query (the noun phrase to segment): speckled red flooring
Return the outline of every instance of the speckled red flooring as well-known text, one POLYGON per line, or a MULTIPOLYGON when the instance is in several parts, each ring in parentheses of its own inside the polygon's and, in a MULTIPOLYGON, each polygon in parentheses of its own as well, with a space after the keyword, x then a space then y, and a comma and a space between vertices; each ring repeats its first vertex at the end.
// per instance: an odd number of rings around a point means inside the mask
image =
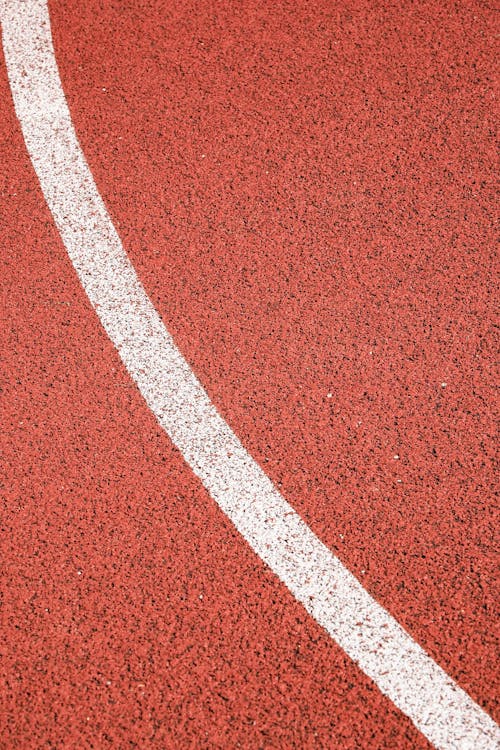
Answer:
MULTIPOLYGON (((131 259, 172 335, 228 423, 313 530, 449 674, 497 719, 495 548, 495 338, 494 171, 493 15, 484 3, 230 3, 100 2, 50 3, 57 60, 81 146, 131 259)), ((1 181, 2 397, 0 748, 235 748, 425 748, 428 743, 311 619, 247 546, 193 475, 152 417, 89 306, 43 200, 14 115, 2 59, 0 145, 1 181)))

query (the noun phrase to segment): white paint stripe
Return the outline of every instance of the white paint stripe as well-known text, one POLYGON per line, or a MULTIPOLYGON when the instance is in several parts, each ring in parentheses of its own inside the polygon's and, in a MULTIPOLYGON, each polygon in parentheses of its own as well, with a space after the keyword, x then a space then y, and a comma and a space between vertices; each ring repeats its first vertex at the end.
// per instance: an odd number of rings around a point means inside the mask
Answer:
POLYGON ((104 327, 148 405, 198 477, 250 545, 324 629, 437 748, 478 750, 500 746, 500 730, 494 722, 422 649, 370 595, 289 506, 218 413, 174 343, 136 276, 96 187, 77 140, 60 81, 53 50, 47 6, 44 0, 0 0, 4 50, 15 106, 29 153, 46 199, 79 278, 104 327))

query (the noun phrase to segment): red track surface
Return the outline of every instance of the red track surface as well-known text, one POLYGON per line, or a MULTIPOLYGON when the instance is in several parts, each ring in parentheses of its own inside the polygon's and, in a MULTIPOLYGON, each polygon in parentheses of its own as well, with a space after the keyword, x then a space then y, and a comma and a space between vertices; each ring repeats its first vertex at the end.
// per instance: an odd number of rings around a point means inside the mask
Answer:
MULTIPOLYGON (((50 4, 57 60, 80 142, 128 253, 170 331, 222 414, 286 497, 320 537, 449 674, 498 720, 495 621, 494 417, 492 396, 495 377, 493 213, 494 164, 492 71, 493 15, 481 4, 372 5, 319 3, 220 4, 96 3, 50 4)), ((191 473, 143 403, 89 305, 46 208, 15 119, 2 61, 0 91, 5 117, 0 129, 3 176, 2 277, 8 321, 4 334, 5 509, 2 513, 2 668, 0 747, 270 747, 423 748, 429 744, 307 615, 247 546, 191 473)))

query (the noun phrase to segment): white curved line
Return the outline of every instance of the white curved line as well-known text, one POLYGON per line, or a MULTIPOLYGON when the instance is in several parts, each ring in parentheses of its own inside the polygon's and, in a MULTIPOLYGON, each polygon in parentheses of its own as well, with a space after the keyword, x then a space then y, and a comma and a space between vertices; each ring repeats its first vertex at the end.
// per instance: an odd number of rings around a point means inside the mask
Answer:
POLYGON ((436 747, 444 750, 497 748, 500 744, 500 730, 494 722, 423 650, 368 593, 336 557, 320 541, 276 489, 218 413, 174 343, 138 279, 99 194, 76 137, 62 88, 53 49, 48 10, 44 0, 0 0, 4 51, 16 111, 24 136, 25 142, 44 195, 80 281, 112 342, 151 410, 199 479, 249 544, 327 632, 436 747))

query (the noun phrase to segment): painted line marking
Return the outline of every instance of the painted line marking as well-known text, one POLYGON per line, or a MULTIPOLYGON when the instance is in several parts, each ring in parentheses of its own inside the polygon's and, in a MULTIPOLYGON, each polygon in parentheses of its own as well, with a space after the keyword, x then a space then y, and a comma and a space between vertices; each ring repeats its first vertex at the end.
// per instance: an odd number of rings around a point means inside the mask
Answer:
POLYGON ((141 284, 123 248, 79 145, 61 84, 52 42, 48 9, 45 0, 0 0, 4 52, 16 111, 24 136, 25 142, 44 195, 82 285, 103 326, 148 405, 196 475, 249 544, 323 628, 435 746, 441 750, 499 748, 500 728, 426 653, 323 544, 280 494, 219 414, 174 343, 141 284))

